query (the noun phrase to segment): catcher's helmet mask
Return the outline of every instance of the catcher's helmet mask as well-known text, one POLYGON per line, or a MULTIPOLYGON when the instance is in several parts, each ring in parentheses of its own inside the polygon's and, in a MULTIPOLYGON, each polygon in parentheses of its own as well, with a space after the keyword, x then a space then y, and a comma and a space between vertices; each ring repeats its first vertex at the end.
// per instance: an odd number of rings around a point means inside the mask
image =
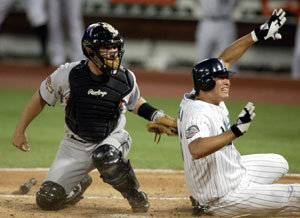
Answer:
POLYGON ((95 23, 90 25, 86 30, 82 38, 82 49, 85 56, 90 60, 104 73, 109 74, 113 74, 117 73, 121 63, 124 52, 124 42, 118 31, 114 27, 107 23, 103 22, 98 22, 100 23, 95 23), (109 58, 102 56, 100 52, 100 48, 106 48, 110 49, 116 47, 117 49, 117 55, 114 56, 114 58, 109 58))
POLYGON ((192 71, 192 75, 194 88, 196 92, 195 94, 196 96, 198 95, 200 90, 205 91, 210 91, 214 88, 216 84, 215 79, 216 77, 223 78, 227 78, 231 77, 235 74, 234 73, 230 71, 228 71, 224 63, 221 59, 215 58, 209 58, 211 59, 206 59, 195 65, 192 71))

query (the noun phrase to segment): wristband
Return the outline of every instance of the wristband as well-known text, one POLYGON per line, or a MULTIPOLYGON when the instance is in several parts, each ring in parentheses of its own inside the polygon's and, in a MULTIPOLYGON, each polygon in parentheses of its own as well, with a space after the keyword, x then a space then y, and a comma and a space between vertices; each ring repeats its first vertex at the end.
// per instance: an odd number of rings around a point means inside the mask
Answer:
POLYGON ((232 125, 231 127, 231 131, 233 132, 236 137, 242 136, 243 134, 240 130, 236 125, 232 125))
POLYGON ((258 39, 256 35, 256 34, 254 29, 251 33, 252 39, 255 43, 256 41, 257 43, 258 39))
POLYGON ((158 110, 146 102, 147 103, 142 104, 139 108, 138 111, 138 115, 150 121, 152 121, 153 116, 157 113, 158 110))

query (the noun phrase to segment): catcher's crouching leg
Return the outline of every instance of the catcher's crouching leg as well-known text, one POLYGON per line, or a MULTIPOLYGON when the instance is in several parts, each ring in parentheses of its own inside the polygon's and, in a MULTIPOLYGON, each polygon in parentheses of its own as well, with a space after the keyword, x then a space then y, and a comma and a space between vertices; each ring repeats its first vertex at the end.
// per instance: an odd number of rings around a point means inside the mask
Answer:
POLYGON ((67 196, 64 188, 60 185, 54 182, 50 181, 45 181, 41 186, 39 190, 36 194, 36 202, 39 207, 44 210, 58 210, 62 208, 64 204, 65 200, 67 196))
POLYGON ((92 183, 92 177, 90 175, 86 175, 79 184, 75 185, 69 195, 66 197, 65 204, 69 204, 74 205, 78 203, 82 198, 83 200, 83 194, 86 190, 92 183))
POLYGON ((132 208, 132 212, 147 212, 149 208, 149 204, 147 196, 144 192, 139 191, 139 184, 132 168, 129 161, 127 161, 122 157, 122 153, 113 146, 111 145, 105 144, 96 149, 93 153, 93 161, 95 166, 101 174, 103 181, 111 185, 122 194, 123 197, 127 199, 132 208))

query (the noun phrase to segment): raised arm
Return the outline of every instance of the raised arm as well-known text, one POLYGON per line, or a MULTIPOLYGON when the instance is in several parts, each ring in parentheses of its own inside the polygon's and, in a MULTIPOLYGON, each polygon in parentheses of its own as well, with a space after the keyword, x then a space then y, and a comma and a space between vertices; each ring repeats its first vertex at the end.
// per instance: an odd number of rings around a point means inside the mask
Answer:
POLYGON ((30 150, 29 148, 27 136, 26 137, 25 131, 27 127, 32 121, 44 108, 46 103, 45 102, 41 97, 38 89, 26 106, 18 123, 14 132, 12 140, 12 144, 19 149, 26 152, 30 150))
POLYGON ((232 64, 233 64, 245 53, 247 49, 257 41, 260 40, 266 40, 270 38, 274 40, 282 39, 281 34, 278 33, 279 30, 283 25, 286 21, 285 12, 281 9, 277 11, 276 8, 273 12, 272 16, 263 24, 258 27, 250 33, 244 36, 237 40, 224 50, 219 57, 225 64, 228 69, 232 64))
POLYGON ((223 51, 219 57, 225 64, 227 68, 228 68, 238 60, 246 51, 249 47, 255 43, 252 38, 251 33, 248 34, 237 40, 223 51))

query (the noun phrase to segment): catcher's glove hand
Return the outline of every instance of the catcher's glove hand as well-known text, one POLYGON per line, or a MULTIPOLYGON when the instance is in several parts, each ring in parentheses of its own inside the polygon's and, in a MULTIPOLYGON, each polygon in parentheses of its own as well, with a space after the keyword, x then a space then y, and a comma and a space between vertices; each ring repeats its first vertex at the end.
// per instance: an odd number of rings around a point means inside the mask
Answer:
POLYGON ((166 114, 162 114, 162 116, 156 118, 155 121, 152 121, 147 124, 147 128, 148 132, 154 132, 155 134, 154 142, 155 142, 159 143, 161 136, 161 134, 166 134, 169 136, 174 136, 178 135, 177 128, 177 118, 173 118, 166 114))

